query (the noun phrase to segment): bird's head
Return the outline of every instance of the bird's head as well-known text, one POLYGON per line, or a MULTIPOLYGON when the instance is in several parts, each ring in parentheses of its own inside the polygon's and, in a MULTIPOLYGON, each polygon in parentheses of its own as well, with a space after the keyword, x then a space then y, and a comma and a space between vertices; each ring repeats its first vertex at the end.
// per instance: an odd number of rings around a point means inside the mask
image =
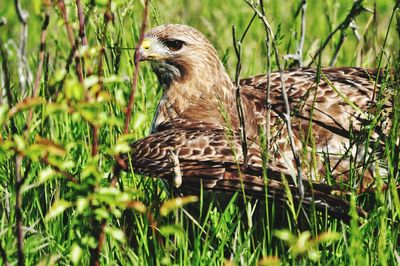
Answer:
POLYGON ((222 71, 225 76, 225 71, 222 64, 219 59, 216 51, 204 35, 195 29, 186 25, 172 24, 168 24, 155 27, 147 32, 139 50, 139 56, 141 61, 150 61, 154 71, 158 77, 160 84, 167 88, 170 87, 171 83, 182 83, 195 77, 205 78, 218 76, 217 72, 222 71))

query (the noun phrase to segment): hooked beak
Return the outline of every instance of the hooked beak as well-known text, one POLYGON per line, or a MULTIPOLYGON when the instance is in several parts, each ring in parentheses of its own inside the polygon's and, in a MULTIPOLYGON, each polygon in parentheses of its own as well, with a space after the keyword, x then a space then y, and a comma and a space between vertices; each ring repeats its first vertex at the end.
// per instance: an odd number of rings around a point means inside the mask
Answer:
POLYGON ((149 60, 148 56, 150 45, 150 40, 147 38, 145 38, 141 44, 141 45, 138 52, 139 52, 139 59, 140 61, 144 61, 149 60))
POLYGON ((147 38, 145 38, 142 43, 139 49, 139 60, 142 61, 156 61, 164 58, 163 56, 153 51, 151 44, 151 39, 147 38))

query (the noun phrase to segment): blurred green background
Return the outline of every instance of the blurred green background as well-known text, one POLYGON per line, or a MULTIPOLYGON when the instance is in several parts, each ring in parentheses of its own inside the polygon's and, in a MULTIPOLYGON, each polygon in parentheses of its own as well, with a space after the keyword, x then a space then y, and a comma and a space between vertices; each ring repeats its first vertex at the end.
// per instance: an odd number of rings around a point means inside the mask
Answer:
MULTIPOLYGON (((104 83, 102 100, 93 97, 98 84, 81 86, 77 80, 74 61, 67 69, 71 48, 66 33, 65 22, 57 5, 58 1, 21 0, 20 5, 27 15, 26 40, 14 6, 17 1, 0 0, 0 41, 4 50, 0 59, 0 177, 0 243, 12 264, 17 264, 17 251, 15 229, 15 154, 28 150, 20 170, 28 172, 23 188, 22 219, 25 235, 24 239, 26 264, 88 265, 91 258, 90 250, 97 244, 95 221, 106 219, 106 240, 101 253, 101 263, 105 265, 169 265, 173 263, 189 265, 256 264, 262 260, 291 265, 352 265, 384 264, 393 265, 399 262, 399 232, 398 223, 399 211, 393 204, 395 200, 382 194, 376 196, 377 207, 366 220, 360 221, 356 216, 350 226, 315 214, 315 219, 304 234, 289 210, 282 219, 287 220, 286 236, 291 237, 293 246, 287 247, 287 241, 276 238, 274 225, 275 217, 271 217, 272 228, 262 225, 258 232, 251 224, 252 206, 246 206, 246 210, 233 204, 223 212, 208 202, 204 206, 201 198, 199 204, 206 209, 203 215, 197 222, 180 208, 164 216, 159 213, 160 206, 170 197, 163 182, 130 173, 123 173, 117 190, 108 189, 115 162, 113 155, 118 146, 147 136, 157 103, 162 93, 148 63, 141 64, 132 119, 127 140, 121 141, 127 103, 131 90, 134 50, 138 39, 144 0, 110 0, 113 22, 108 24, 105 36, 104 83), (32 94, 36 72, 38 68, 41 30, 45 11, 51 16, 47 32, 44 67, 39 84, 39 97, 46 102, 34 107, 31 127, 26 131, 27 112, 22 108, 11 117, 4 116, 7 112, 32 94), (44 154, 34 148, 39 136, 52 141, 65 151, 64 156, 50 156, 56 165, 82 181, 79 186, 70 183, 60 173, 45 177, 49 165, 38 159, 44 154), (139 206, 127 222, 124 215, 128 208, 117 199, 128 196, 139 206), (99 154, 91 156, 93 125, 99 125, 99 154), (45 219, 53 210, 54 203, 60 203, 61 211, 51 219, 45 219), (10 78, 11 104, 6 98, 6 78, 10 78), (134 245, 130 242, 122 230, 127 227, 133 235, 134 245), (323 236, 330 243, 321 245, 318 238, 324 232, 333 232, 323 236), (298 253, 293 252, 295 244, 307 248, 298 253), (16 132, 12 129, 11 120, 16 123, 16 132)), ((166 23, 181 23, 193 26, 205 34, 215 46, 231 77, 234 77, 237 60, 233 49, 232 26, 236 27, 239 36, 244 32, 253 15, 252 9, 242 0, 211 0, 191 1, 155 0, 150 2, 148 27, 166 23)), ((382 53, 382 66, 396 62, 400 46, 394 20, 389 29, 389 21, 396 1, 387 0, 367 0, 362 2, 365 9, 354 20, 359 39, 350 27, 343 30, 344 42, 334 66, 355 66, 376 68, 382 53)), ((333 30, 345 20, 354 2, 349 0, 307 0, 305 41, 303 55, 305 65, 316 65, 311 58, 333 30)), ((267 19, 279 40, 278 47, 280 58, 296 52, 300 36, 301 17, 298 11, 301 1, 297 0, 264 0, 267 19)), ((85 84, 89 84, 97 74, 107 0, 82 1, 86 21, 85 25, 89 48, 78 47, 84 61, 85 84)), ((257 17, 253 22, 243 43, 242 68, 241 77, 265 73, 267 63, 264 28, 257 17)), ((341 36, 340 30, 334 35, 321 56, 322 66, 329 66, 341 36)), ((66 0, 68 20, 77 39, 79 27, 75 1, 66 0)), ((283 61, 284 67, 293 66, 293 60, 283 61)), ((362 204, 362 196, 355 203, 362 204)), ((277 64, 272 60, 274 71, 277 64)))

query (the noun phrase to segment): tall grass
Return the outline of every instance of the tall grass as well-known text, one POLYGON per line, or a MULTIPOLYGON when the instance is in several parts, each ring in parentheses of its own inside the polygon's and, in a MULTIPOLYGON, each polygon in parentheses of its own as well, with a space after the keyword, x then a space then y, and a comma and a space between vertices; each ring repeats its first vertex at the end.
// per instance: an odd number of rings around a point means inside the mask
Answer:
MULTIPOLYGON (((162 181, 124 172, 116 172, 116 154, 128 151, 130 142, 148 135, 157 102, 162 93, 148 64, 141 64, 128 134, 123 134, 134 66, 134 51, 126 48, 134 48, 139 39, 143 10, 142 1, 113 1, 111 6, 107 1, 86 1, 81 3, 88 46, 83 46, 83 36, 77 35, 80 29, 76 1, 65 1, 67 18, 62 15, 61 1, 50 3, 46 1, 0 1, 0 133, 0 254, 2 264, 76 264, 132 265, 209 264, 318 264, 322 265, 355 264, 375 264, 392 265, 400 263, 399 228, 400 203, 398 193, 399 150, 395 148, 400 126, 400 93, 399 36, 395 26, 400 11, 394 10, 395 1, 363 1, 365 9, 355 17, 357 36, 351 28, 343 29, 344 43, 339 47, 341 32, 333 35, 320 57, 321 65, 329 65, 337 50, 336 66, 389 67, 394 70, 381 86, 394 94, 393 126, 385 143, 384 158, 389 166, 387 179, 378 178, 376 192, 368 195, 351 194, 352 221, 348 224, 314 211, 304 214, 291 205, 283 209, 272 202, 244 201, 236 194, 228 196, 203 191, 198 198, 188 197, 177 200, 162 181), (370 211, 367 219, 358 218, 355 206, 360 204, 370 211), (68 26, 73 38, 67 38, 68 26), (224 207, 217 198, 225 198, 224 207), (50 24, 44 23, 47 13, 50 24), (109 185, 114 180, 118 180, 114 187, 109 185), (98 244, 104 235, 104 245, 98 244), (390 21, 393 10, 394 19, 390 21)), ((217 49, 231 77, 235 77, 236 59, 232 43, 232 24, 240 37, 254 13, 244 1, 166 1, 151 1, 149 12, 149 26, 165 23, 184 23, 195 27, 206 34, 217 49)), ((305 65, 315 62, 313 56, 332 31, 347 18, 353 1, 308 1, 303 57, 305 65)), ((300 36, 301 19, 297 12, 301 1, 272 1, 265 1, 266 15, 276 36, 280 55, 295 54, 300 36)), ((255 19, 243 41, 241 61, 242 65, 241 77, 267 72, 264 24, 255 19)), ((284 66, 289 67, 294 62, 287 60, 284 66)), ((276 61, 272 60, 272 68, 277 70, 276 61)))

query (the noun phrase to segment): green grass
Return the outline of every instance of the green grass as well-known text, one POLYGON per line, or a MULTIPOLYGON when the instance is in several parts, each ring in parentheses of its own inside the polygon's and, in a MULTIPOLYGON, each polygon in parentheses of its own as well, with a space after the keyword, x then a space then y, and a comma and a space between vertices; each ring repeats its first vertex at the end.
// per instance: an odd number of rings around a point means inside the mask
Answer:
MULTIPOLYGON (((399 230, 400 201, 396 187, 398 183, 398 156, 394 148, 400 125, 399 36, 396 30, 396 19, 389 25, 390 16, 396 1, 364 1, 364 6, 372 11, 376 3, 376 15, 364 11, 355 19, 362 40, 358 41, 350 28, 345 31, 347 36, 337 58, 336 66, 384 67, 388 65, 396 71, 397 81, 383 84, 394 90, 396 101, 392 132, 386 143, 385 157, 389 164, 389 189, 369 196, 351 195, 352 205, 359 204, 371 210, 368 219, 359 219, 355 211, 351 212, 352 219, 349 225, 314 211, 309 213, 310 223, 289 206, 284 210, 273 203, 243 202, 237 194, 228 199, 223 209, 220 202, 209 198, 220 195, 200 195, 199 200, 188 205, 194 198, 185 198, 186 204, 180 208, 162 181, 123 172, 116 188, 110 188, 116 152, 125 149, 128 143, 147 135, 157 102, 162 93, 148 64, 141 64, 129 136, 122 138, 123 127, 134 67, 132 50, 105 50, 104 67, 104 84, 99 97, 95 97, 99 87, 96 82, 84 86, 79 83, 74 60, 66 70, 71 50, 63 18, 56 4, 48 7, 50 18, 46 41, 46 55, 39 88, 40 100, 22 101, 32 95, 39 58, 40 38, 45 8, 41 1, 21 1, 22 8, 30 14, 27 21, 26 56, 27 64, 19 62, 22 58, 18 51, 22 26, 17 16, 13 1, 0 1, 0 46, 3 51, 0 58, 0 234, 0 245, 12 266, 18 261, 16 209, 16 180, 18 176, 24 179, 21 189, 22 199, 23 252, 26 264, 88 265, 92 257, 90 250, 97 246, 99 228, 104 221, 105 241, 101 249, 100 262, 104 265, 168 265, 172 264, 203 265, 274 263, 300 265, 318 264, 323 265, 394 265, 400 263, 399 230), (98 155, 92 156, 93 126, 98 126, 98 155), (64 171, 80 181, 79 186, 68 180, 64 171), (33 115, 28 131, 26 127, 30 109, 33 115), (11 101, 7 98, 6 91, 11 92, 11 101), (20 166, 15 158, 22 158, 20 166)), ((235 25, 240 37, 254 13, 244 1, 175 1, 152 1, 149 14, 149 26, 165 23, 184 23, 197 28, 205 34, 215 46, 231 77, 235 75, 236 59, 232 41, 232 26, 235 25)), ((345 0, 331 1, 308 1, 304 58, 306 64, 313 61, 311 57, 329 34, 347 15, 353 2, 345 0)), ((140 1, 120 1, 113 1, 114 22, 106 24, 105 47, 133 47, 138 39, 143 7, 140 1)), ((278 49, 281 56, 295 52, 299 37, 300 17, 295 15, 299 1, 266 1, 267 19, 280 39, 278 49)), ((88 8, 85 0, 86 31, 90 50, 78 50, 84 60, 85 85, 92 81, 86 73, 98 70, 106 0, 97 2, 95 8, 88 8)), ((266 72, 267 62, 263 24, 256 18, 243 42, 241 78, 266 72)), ((330 62, 340 37, 337 32, 321 56, 321 64, 325 66, 330 62)), ((78 20, 75 5, 67 1, 69 19, 76 39, 78 37, 78 20)))

